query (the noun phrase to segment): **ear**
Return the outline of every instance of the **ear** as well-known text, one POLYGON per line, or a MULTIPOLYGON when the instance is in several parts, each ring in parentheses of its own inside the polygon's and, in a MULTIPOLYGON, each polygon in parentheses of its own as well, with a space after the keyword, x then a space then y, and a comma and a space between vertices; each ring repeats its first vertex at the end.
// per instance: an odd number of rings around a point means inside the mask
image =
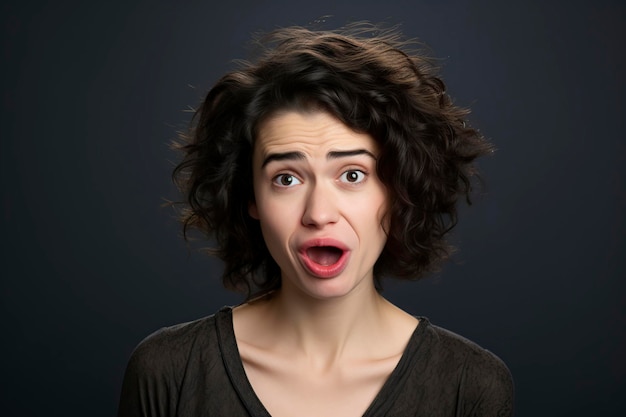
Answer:
POLYGON ((255 202, 254 201, 250 201, 248 205, 248 212, 251 217, 257 220, 259 220, 259 218, 257 206, 255 202))

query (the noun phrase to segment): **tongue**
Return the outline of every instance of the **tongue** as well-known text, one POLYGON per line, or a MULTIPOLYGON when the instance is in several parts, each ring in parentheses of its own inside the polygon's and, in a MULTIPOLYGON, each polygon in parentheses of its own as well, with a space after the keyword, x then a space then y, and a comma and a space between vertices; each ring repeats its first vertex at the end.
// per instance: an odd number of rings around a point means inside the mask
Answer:
POLYGON ((307 255, 312 261, 316 263, 324 266, 328 266, 336 263, 342 255, 343 251, 335 247, 326 246, 322 247, 312 247, 307 250, 307 255))

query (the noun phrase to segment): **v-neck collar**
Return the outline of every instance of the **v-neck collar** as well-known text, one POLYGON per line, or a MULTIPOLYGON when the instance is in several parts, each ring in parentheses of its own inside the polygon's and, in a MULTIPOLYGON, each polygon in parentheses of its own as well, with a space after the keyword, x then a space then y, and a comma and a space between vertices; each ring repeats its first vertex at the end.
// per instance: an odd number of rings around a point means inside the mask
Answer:
MULTIPOLYGON (((219 346, 226 370, 233 386, 251 417, 271 417, 256 394, 245 372, 238 348, 234 332, 231 307, 223 307, 216 315, 216 327, 219 346)), ((389 376, 376 396, 362 417, 371 417, 384 415, 393 405, 400 390, 398 388, 399 383, 410 370, 423 335, 430 323, 426 317, 417 317, 419 323, 411 336, 403 353, 396 366, 389 376)))

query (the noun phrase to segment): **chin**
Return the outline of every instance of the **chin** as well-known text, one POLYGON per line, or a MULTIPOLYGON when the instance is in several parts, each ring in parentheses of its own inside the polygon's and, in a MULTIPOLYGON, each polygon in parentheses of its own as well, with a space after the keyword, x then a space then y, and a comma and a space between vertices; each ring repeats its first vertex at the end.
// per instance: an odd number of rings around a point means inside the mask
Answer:
POLYGON ((345 276, 339 276, 332 278, 311 278, 309 275, 299 286, 301 291, 313 298, 319 300, 336 300, 347 296, 365 287, 365 282, 360 282, 345 276))

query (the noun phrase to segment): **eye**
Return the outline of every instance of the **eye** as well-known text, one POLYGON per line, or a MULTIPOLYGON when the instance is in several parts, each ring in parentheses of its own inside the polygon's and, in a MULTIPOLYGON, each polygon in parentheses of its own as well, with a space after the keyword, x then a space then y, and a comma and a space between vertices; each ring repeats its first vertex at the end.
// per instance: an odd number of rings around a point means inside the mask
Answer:
POLYGON ((364 181, 366 177, 365 173, 359 170, 349 170, 345 172, 340 176, 340 181, 346 183, 350 183, 355 184, 360 183, 364 181))
POLYGON ((287 174, 280 174, 273 178, 273 183, 281 187, 290 187, 296 185, 301 184, 301 181, 294 176, 295 175, 287 174))

